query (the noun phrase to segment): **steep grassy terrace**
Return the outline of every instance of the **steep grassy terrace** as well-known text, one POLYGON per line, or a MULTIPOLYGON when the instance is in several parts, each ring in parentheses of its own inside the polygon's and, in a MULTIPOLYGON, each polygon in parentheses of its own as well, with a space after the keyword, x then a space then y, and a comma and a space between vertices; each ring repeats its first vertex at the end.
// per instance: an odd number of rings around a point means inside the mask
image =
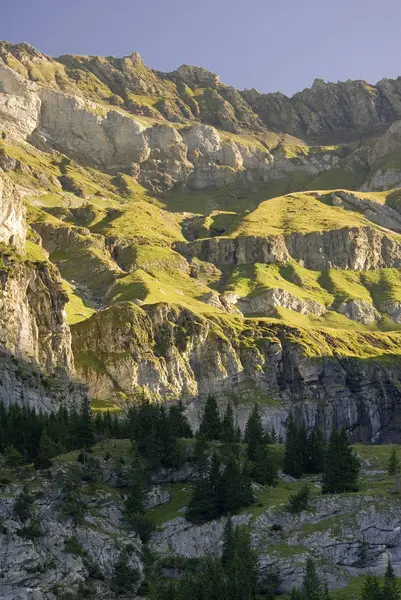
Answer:
POLYGON ((296 193, 274 198, 263 202, 248 215, 244 216, 240 223, 231 230, 231 236, 249 236, 274 235, 298 232, 305 233, 316 231, 324 231, 344 228, 373 226, 371 222, 359 213, 348 210, 342 207, 331 206, 315 198, 312 193, 296 193))

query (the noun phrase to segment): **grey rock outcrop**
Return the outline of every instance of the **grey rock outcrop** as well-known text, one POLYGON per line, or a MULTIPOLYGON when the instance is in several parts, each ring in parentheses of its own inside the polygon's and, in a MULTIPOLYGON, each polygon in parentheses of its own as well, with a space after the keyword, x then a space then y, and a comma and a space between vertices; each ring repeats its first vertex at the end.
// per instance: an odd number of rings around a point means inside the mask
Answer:
POLYGON ((9 487, 7 496, 0 499, 0 515, 2 522, 2 529, 0 533, 0 560, 3 573, 0 584, 0 596, 5 600, 21 599, 26 600, 53 600, 57 593, 73 594, 93 575, 92 584, 96 597, 112 598, 110 583, 114 568, 122 553, 126 549, 129 568, 137 569, 139 582, 143 572, 143 565, 140 557, 141 544, 136 535, 126 530, 122 520, 121 506, 117 502, 92 497, 91 502, 98 509, 95 516, 88 514, 85 522, 77 524, 70 518, 63 519, 60 511, 63 500, 62 491, 50 489, 48 482, 43 481, 41 497, 34 502, 32 512, 36 514, 36 521, 40 532, 38 536, 30 538, 24 533, 31 520, 21 521, 14 511, 14 504, 19 488, 9 487), (113 512, 113 519, 109 516, 113 512))
POLYGON ((354 321, 367 325, 371 325, 382 318, 380 314, 372 304, 367 301, 360 299, 354 299, 342 303, 338 306, 337 311, 354 321))
POLYGON ((0 242, 15 246, 21 253, 25 248, 25 244, 27 227, 26 220, 26 211, 21 194, 13 183, 8 177, 4 175, 0 179, 0 242))
POLYGON ((372 227, 356 227, 306 233, 294 233, 285 235, 255 236, 241 236, 234 238, 210 238, 197 240, 187 243, 178 241, 174 248, 189 260, 195 258, 217 265, 235 265, 259 263, 265 264, 286 262, 292 258, 302 263, 307 269, 322 270, 331 268, 342 269, 363 270, 401 266, 401 240, 372 227))
MULTIPOLYGON (((364 496, 352 497, 319 498, 311 502, 311 510, 294 517, 281 506, 269 509, 256 518, 246 514, 232 517, 234 525, 248 525, 252 533, 252 543, 259 556, 259 566, 261 574, 273 567, 279 578, 281 593, 288 594, 294 585, 301 586, 307 557, 313 555, 319 574, 327 582, 330 589, 348 585, 352 577, 368 573, 383 574, 390 558, 398 576, 401 572, 400 552, 401 542, 401 524, 399 516, 399 501, 381 500, 364 496), (362 559, 362 547, 366 555, 362 559)), ((150 545, 159 554, 197 557, 211 553, 221 556, 223 541, 224 519, 198 526, 190 524, 183 517, 164 523, 161 531, 153 534, 150 545)))
MULTIPOLYGON (((296 342, 299 332, 290 328, 254 322, 238 333, 235 328, 165 304, 139 307, 129 303, 119 303, 72 327, 74 355, 79 376, 88 383, 93 396, 103 398, 112 396, 116 387, 126 394, 135 396, 139 390, 146 390, 154 397, 184 398, 193 429, 198 428, 203 399, 213 393, 222 404, 235 394, 237 401, 236 416, 239 426, 244 429, 255 399, 260 398, 263 423, 266 429, 273 427, 284 439, 288 415, 294 412, 311 430, 317 423, 329 432, 333 426, 344 425, 349 428, 353 440, 398 439, 397 416, 401 409, 401 397, 398 387, 399 365, 332 356, 312 358, 306 356, 296 342)), ((362 331, 360 343, 365 343, 362 331)), ((325 343, 331 343, 326 333, 325 343)))
POLYGON ((261 316, 268 316, 274 314, 276 307, 282 307, 306 315, 311 314, 320 316, 326 312, 326 307, 316 301, 307 299, 302 299, 285 290, 272 288, 256 295, 252 295, 238 300, 237 305, 244 315, 250 315, 255 314, 261 316))

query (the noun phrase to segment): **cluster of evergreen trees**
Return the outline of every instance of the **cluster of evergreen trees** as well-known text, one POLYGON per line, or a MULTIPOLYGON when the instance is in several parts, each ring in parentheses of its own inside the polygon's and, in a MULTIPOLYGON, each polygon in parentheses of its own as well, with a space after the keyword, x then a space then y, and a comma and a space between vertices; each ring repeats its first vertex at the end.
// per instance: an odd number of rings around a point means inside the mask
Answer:
POLYGON ((248 420, 243 440, 240 431, 235 425, 232 407, 229 403, 221 420, 214 396, 209 396, 206 403, 196 442, 194 455, 198 466, 198 478, 193 487, 193 492, 189 502, 186 517, 192 522, 201 523, 218 517, 225 514, 233 514, 255 502, 252 490, 252 480, 263 485, 275 485, 277 481, 277 465, 270 453, 269 446, 276 438, 274 432, 265 434, 259 410, 256 404, 248 420), (207 447, 209 443, 215 443, 215 450, 211 459, 208 454, 207 447), (243 441, 246 445, 246 451, 237 444, 243 441), (216 442, 221 442, 217 447, 216 442))
POLYGON ((249 467, 246 462, 242 462, 232 454, 223 467, 217 453, 213 453, 210 465, 206 467, 206 472, 201 473, 199 479, 195 482, 191 498, 189 502, 186 514, 187 519, 194 523, 200 523, 217 518, 222 515, 235 513, 242 507, 251 505, 254 501, 249 467))
POLYGON ((38 468, 45 468, 49 466, 51 458, 58 454, 78 448, 87 448, 94 443, 95 426, 91 416, 89 403, 85 402, 79 411, 69 411, 65 408, 61 408, 56 413, 44 414, 27 407, 21 407, 17 405, 12 405, 7 408, 0 403, 0 453, 4 454, 6 461, 10 467, 17 467, 25 463, 34 462, 38 468))
POLYGON ((184 412, 184 407, 181 402, 167 409, 163 404, 152 403, 144 397, 140 402, 132 406, 127 412, 127 421, 128 437, 134 441, 141 456, 146 459, 150 468, 167 467, 176 467, 183 463, 184 456, 184 450, 179 440, 192 437, 192 432, 184 412))
POLYGON ((299 479, 303 474, 317 474, 322 473, 322 493, 339 493, 357 491, 360 466, 359 460, 351 448, 346 428, 333 429, 328 444, 325 439, 322 431, 318 428, 313 429, 308 436, 304 423, 298 426, 291 415, 288 423, 283 468, 284 473, 299 479))
POLYGON ((128 410, 126 415, 113 414, 108 411, 92 414, 89 403, 85 400, 79 410, 68 410, 63 406, 55 413, 45 414, 24 406, 13 405, 6 407, 0 402, 0 454, 4 454, 6 462, 10 467, 18 467, 24 464, 33 462, 39 468, 46 468, 50 466, 50 459, 62 453, 77 449, 87 450, 98 440, 115 438, 119 439, 128 438, 135 440, 141 455, 146 458, 150 467, 175 466, 180 462, 181 457, 178 439, 193 436, 184 412, 184 406, 180 403, 167 409, 163 405, 151 403, 144 398, 128 410))
POLYGON ((225 527, 223 545, 223 553, 221 559, 209 557, 197 561, 196 567, 186 569, 178 581, 173 581, 159 576, 155 577, 151 585, 150 600, 215 600, 251 600, 275 597, 260 589, 258 578, 258 566, 256 553, 252 550, 249 531, 245 528, 234 528, 230 519, 228 519, 225 527))
MULTIPOLYGON (((368 575, 364 583, 360 596, 360 600, 400 600, 400 593, 396 577, 390 561, 389 561, 383 578, 373 575, 368 575)), ((311 558, 308 558, 304 577, 301 588, 294 587, 290 596, 290 600, 318 600, 329 599, 330 595, 327 588, 320 580, 317 574, 314 562, 311 558)))

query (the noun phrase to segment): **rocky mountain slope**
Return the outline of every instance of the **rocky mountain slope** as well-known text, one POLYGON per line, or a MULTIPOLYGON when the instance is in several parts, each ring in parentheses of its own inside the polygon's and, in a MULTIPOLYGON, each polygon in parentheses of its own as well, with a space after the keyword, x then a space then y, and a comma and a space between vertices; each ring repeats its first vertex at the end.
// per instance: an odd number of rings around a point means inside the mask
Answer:
MULTIPOLYGON (((263 427, 284 439, 290 414, 310 432, 316 424, 326 431, 344 424, 363 462, 360 492, 321 497, 319 476, 309 477, 312 509, 294 517, 284 506, 303 483, 282 475, 278 487, 253 486, 258 501, 235 516, 237 523, 249 525, 261 572, 277 569, 280 593, 288 593, 302 578, 307 554, 315 555, 319 573, 332 588, 351 585, 359 574, 382 573, 389 556, 400 576, 399 497, 386 473, 389 445, 401 439, 401 79, 381 81, 374 86, 361 81, 334 84, 316 80, 311 88, 292 96, 236 90, 205 69, 184 65, 169 74, 147 68, 137 52, 125 58, 68 56, 51 59, 28 45, 0 45, 0 401, 49 412, 61 407, 78 408, 89 395, 94 409, 119 409, 140 395, 165 402, 182 400, 191 425, 196 430, 207 395, 214 394, 222 411, 229 401, 234 405, 236 423, 243 431, 255 402, 259 404, 263 427)), ((0 596, 10 600, 48 600, 117 597, 112 582, 121 557, 137 572, 136 588, 145 577, 147 552, 152 550, 164 573, 176 578, 184 559, 221 553, 224 518, 201 525, 190 524, 183 516, 195 470, 191 463, 157 475, 147 505, 157 525, 146 550, 122 517, 126 491, 119 480, 131 456, 127 439, 109 439, 94 446, 91 470, 80 462, 78 450, 58 457, 46 472, 27 466, 9 469, 1 456, 0 549, 0 596), (24 484, 32 500, 29 525, 14 510, 24 484), (75 487, 85 515, 76 522, 68 512, 68 485, 75 487)))
POLYGON ((53 60, 26 44, 13 45, 3 41, 0 46, 0 124, 1 238, 5 247, 2 270, 2 346, 5 368, 3 399, 51 408, 65 398, 73 404, 84 393, 74 379, 88 385, 90 396, 105 406, 127 400, 143 391, 161 399, 184 399, 194 425, 198 408, 209 393, 235 401, 240 425, 244 426, 249 405, 256 399, 262 404, 265 422, 284 432, 287 415, 295 406, 311 425, 347 424, 356 440, 395 439, 398 434, 401 297, 401 190, 400 136, 401 81, 326 83, 319 81, 293 97, 236 90, 221 83, 218 76, 203 69, 184 65, 168 75, 147 68, 137 53, 123 59, 65 56, 53 60), (54 380, 50 396, 19 377, 12 361, 22 361, 27 369, 39 369, 36 381, 54 380), (68 380, 67 395, 56 386, 68 380))

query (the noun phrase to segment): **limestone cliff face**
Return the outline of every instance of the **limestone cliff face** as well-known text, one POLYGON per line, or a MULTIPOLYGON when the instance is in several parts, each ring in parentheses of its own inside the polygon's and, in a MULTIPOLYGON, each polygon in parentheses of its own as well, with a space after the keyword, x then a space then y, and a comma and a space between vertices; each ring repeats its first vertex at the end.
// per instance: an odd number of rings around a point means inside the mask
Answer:
POLYGON ((65 309, 67 298, 55 269, 52 265, 45 263, 34 264, 2 257, 6 265, 0 271, 0 343, 2 348, 19 358, 35 363, 47 372, 62 371, 69 376, 74 374, 73 360, 69 327, 66 322, 65 309))
MULTIPOLYGON (((281 152, 274 154, 263 140, 223 136, 211 123, 225 130, 238 132, 252 130, 263 132, 266 128, 240 94, 232 88, 208 82, 218 87, 208 90, 202 103, 186 98, 190 105, 186 115, 176 120, 167 110, 158 115, 153 125, 141 120, 142 113, 135 114, 121 100, 111 107, 97 93, 97 88, 103 89, 105 81, 112 91, 125 81, 129 88, 142 94, 146 91, 139 82, 147 80, 152 94, 182 94, 182 73, 188 82, 206 78, 201 70, 191 77, 187 69, 179 69, 173 77, 174 88, 169 87, 143 66, 133 59, 121 63, 122 74, 105 60, 92 60, 87 66, 96 75, 92 98, 78 86, 83 76, 78 68, 76 75, 68 84, 67 72, 59 64, 38 53, 32 57, 33 49, 11 47, 14 58, 11 62, 9 48, 0 50, 0 114, 3 130, 13 137, 26 140, 46 151, 57 150, 79 162, 110 172, 124 171, 136 177, 140 183, 156 191, 169 189, 178 184, 194 189, 221 187, 230 184, 289 180, 294 173, 313 176, 338 167, 341 159, 334 153, 327 152, 289 156, 281 152), (32 60, 37 69, 43 68, 45 73, 57 72, 53 79, 37 78, 32 82, 32 60), (129 65, 135 70, 146 70, 146 78, 132 81, 129 65), (22 61, 20 68, 24 75, 9 66, 15 64, 15 58, 22 61), (187 126, 177 128, 176 121, 187 126), (119 76, 120 84, 115 83, 119 76)), ((341 110, 347 113, 348 99, 340 97, 341 110)), ((362 129, 371 112, 368 105, 364 122, 358 123, 362 129)), ((180 109, 182 102, 177 100, 176 109, 180 109)), ((326 120, 323 115, 318 130, 326 120)), ((348 126, 347 116, 343 115, 345 125, 348 126)), ((316 115, 311 107, 310 115, 316 115)))
POLYGON ((25 217, 26 210, 21 195, 14 184, 6 175, 0 178, 0 242, 7 244, 11 244, 21 251, 24 248, 27 228, 25 217))
POLYGON ((289 413, 295 411, 311 429, 317 422, 328 431, 334 426, 345 425, 350 428, 354 440, 391 439, 392 432, 396 435, 396 425, 401 409, 401 397, 397 382, 401 367, 358 359, 334 357, 308 358, 297 341, 298 331, 284 326, 268 326, 260 322, 247 322, 238 329, 218 320, 202 318, 184 309, 180 310, 162 304, 140 308, 130 303, 123 303, 98 313, 85 322, 73 326, 73 347, 78 375, 89 383, 90 393, 95 397, 106 399, 119 392, 131 397, 145 389, 154 397, 175 399, 184 398, 193 427, 198 424, 200 406, 208 393, 216 395, 223 404, 230 398, 236 398, 238 424, 244 428, 254 401, 261 401, 264 425, 269 429, 272 425, 280 435, 285 435, 285 426, 289 413))
POLYGON ((303 263, 306 268, 320 270, 330 268, 360 270, 401 266, 401 240, 377 229, 362 227, 304 233, 296 233, 284 235, 257 236, 241 236, 234 238, 210 238, 197 240, 188 243, 176 242, 175 249, 189 259, 195 258, 218 265, 232 265, 285 262, 292 258, 303 263))
POLYGON ((2 244, 0 255, 0 399, 7 404, 14 402, 29 405, 42 410, 49 410, 61 403, 73 404, 81 402, 85 392, 83 387, 72 383, 71 378, 75 377, 74 361, 71 346, 71 335, 66 316, 65 307, 68 298, 62 287, 62 282, 56 268, 49 262, 31 262, 24 257, 27 226, 24 203, 15 185, 5 175, 0 181, 0 240, 2 244))

